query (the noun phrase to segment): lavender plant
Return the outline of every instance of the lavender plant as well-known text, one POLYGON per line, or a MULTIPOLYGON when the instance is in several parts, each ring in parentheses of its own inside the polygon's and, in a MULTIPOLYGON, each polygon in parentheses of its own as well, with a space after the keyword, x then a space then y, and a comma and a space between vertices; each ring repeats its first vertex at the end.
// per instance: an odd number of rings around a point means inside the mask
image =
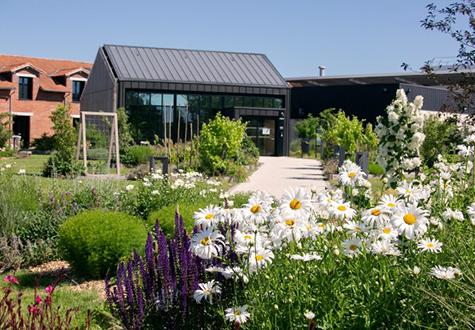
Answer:
POLYGON ((120 318, 124 327, 128 329, 154 328, 159 327, 165 329, 190 328, 198 328, 206 323, 203 317, 202 306, 192 302, 193 293, 198 287, 200 279, 204 277, 204 265, 200 259, 192 254, 190 247, 191 241, 185 230, 182 217, 176 212, 175 219, 175 233, 173 239, 168 241, 158 222, 155 227, 155 232, 149 235, 146 243, 145 252, 143 257, 135 252, 130 260, 119 264, 114 284, 111 283, 111 279, 106 279, 106 290, 107 300, 114 314, 120 318))

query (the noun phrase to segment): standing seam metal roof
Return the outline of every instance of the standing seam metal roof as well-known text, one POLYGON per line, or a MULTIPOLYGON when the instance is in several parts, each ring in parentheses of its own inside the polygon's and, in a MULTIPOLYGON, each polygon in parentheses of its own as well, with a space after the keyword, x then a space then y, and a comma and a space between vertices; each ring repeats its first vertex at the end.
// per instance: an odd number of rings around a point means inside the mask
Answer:
POLYGON ((246 86, 287 88, 288 84, 264 54, 180 49, 143 47, 112 45, 105 45, 104 49, 117 75, 119 80, 132 80, 211 84, 220 84, 246 86))

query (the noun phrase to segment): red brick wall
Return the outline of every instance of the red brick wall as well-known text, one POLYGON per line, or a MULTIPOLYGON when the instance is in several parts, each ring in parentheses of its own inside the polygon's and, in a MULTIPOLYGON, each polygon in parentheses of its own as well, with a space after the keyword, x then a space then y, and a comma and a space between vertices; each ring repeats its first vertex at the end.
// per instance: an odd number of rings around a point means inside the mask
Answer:
MULTIPOLYGON (((14 74, 12 77, 12 81, 15 87, 16 85, 16 90, 12 96, 12 112, 17 113, 32 113, 30 120, 30 142, 39 137, 45 133, 49 135, 53 134, 52 130, 50 116, 57 106, 64 103, 64 98, 66 95, 66 102, 71 106, 71 115, 79 115, 80 110, 80 106, 79 102, 72 102, 72 82, 70 79, 66 79, 66 89, 70 91, 68 94, 58 93, 46 92, 39 89, 39 78, 33 78, 33 96, 32 100, 19 100, 18 85, 19 76, 14 74)), ((0 112, 8 112, 8 102, 0 98, 0 112)), ((22 71, 18 74, 32 74, 35 72, 27 71, 22 71)), ((81 77, 84 75, 74 75, 77 77, 81 77)))

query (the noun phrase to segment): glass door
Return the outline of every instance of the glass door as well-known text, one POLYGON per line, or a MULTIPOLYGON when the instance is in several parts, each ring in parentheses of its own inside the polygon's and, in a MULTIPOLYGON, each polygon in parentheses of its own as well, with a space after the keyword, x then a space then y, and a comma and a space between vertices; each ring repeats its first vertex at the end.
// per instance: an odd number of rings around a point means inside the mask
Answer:
POLYGON ((243 121, 249 123, 247 124, 246 133, 256 145, 259 149, 260 155, 265 156, 272 156, 276 154, 275 144, 276 140, 276 133, 275 129, 276 125, 276 122, 274 118, 259 117, 243 117, 243 121))

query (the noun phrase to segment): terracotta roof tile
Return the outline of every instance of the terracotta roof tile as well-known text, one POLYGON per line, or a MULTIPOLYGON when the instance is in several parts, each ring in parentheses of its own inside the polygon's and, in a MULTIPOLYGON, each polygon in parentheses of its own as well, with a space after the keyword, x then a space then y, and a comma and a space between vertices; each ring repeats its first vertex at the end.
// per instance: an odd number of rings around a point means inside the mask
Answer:
POLYGON ((3 90, 8 89, 12 89, 14 88, 14 84, 12 82, 0 80, 0 89, 3 90))
MULTIPOLYGON (((18 68, 25 66, 30 66, 39 71, 39 78, 40 88, 45 91, 56 92, 68 92, 65 86, 56 83, 51 77, 56 77, 58 76, 72 74, 82 69, 89 71, 91 70, 92 64, 83 62, 64 60, 45 59, 41 58, 7 55, 0 55, 0 72, 11 72, 18 68)), ((14 87, 12 83, 7 81, 0 81, 0 89, 9 89, 9 87, 14 87)))

